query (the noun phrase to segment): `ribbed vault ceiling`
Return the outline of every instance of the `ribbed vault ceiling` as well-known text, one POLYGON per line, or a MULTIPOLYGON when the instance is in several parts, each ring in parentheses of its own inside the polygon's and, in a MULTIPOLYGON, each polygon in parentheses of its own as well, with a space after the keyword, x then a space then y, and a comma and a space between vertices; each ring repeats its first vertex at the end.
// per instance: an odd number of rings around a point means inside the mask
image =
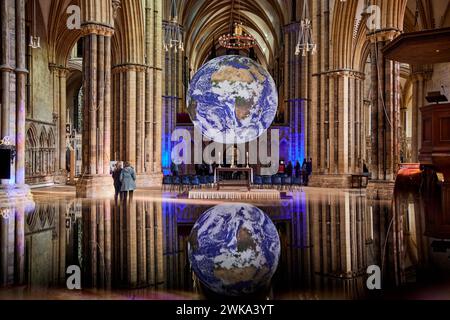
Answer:
MULTIPOLYGON (((256 1, 240 0, 177 0, 179 21, 184 27, 185 31, 186 53, 189 58, 191 64, 191 68, 196 69, 203 63, 211 50, 213 42, 217 45, 218 39, 222 34, 230 32, 231 28, 230 22, 232 17, 243 22, 246 31, 254 36, 258 42, 258 48, 255 49, 258 58, 268 64, 272 63, 277 52, 281 41, 281 28, 288 21, 290 14, 287 9, 289 5, 290 0, 260 0, 256 1)), ((170 0, 166 8, 166 13, 170 11, 170 0)))

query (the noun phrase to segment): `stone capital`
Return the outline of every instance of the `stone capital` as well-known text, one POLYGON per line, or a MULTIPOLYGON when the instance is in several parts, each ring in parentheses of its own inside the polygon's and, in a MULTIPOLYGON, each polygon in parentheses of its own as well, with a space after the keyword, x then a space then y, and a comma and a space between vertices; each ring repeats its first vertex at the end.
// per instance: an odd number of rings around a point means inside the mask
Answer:
POLYGON ((356 70, 348 69, 337 69, 335 70, 331 70, 320 73, 314 75, 323 75, 329 77, 349 77, 354 79, 361 80, 361 81, 365 79, 365 74, 362 72, 356 70))
POLYGON ((70 71, 71 70, 63 66, 50 63, 49 66, 49 70, 53 73, 59 74, 57 75, 60 77, 66 77, 69 75, 70 71))
POLYGON ((128 63, 130 64, 125 64, 117 65, 112 68, 112 73, 114 74, 128 72, 134 71, 137 72, 147 72, 145 71, 149 68, 145 65, 141 64, 136 64, 128 63))
POLYGON ((367 34, 368 40, 372 43, 385 42, 389 42, 393 40, 399 36, 402 32, 400 30, 396 29, 380 29, 382 30, 377 30, 373 32, 367 34))
POLYGON ((94 22, 85 22, 82 26, 82 31, 81 29, 82 35, 83 37, 89 35, 94 34, 107 37, 112 37, 114 33, 114 28, 111 26, 94 22))
POLYGON ((416 82, 417 81, 426 81, 431 79, 432 77, 433 71, 431 70, 423 70, 419 71, 416 71, 412 73, 411 77, 412 81, 416 82))

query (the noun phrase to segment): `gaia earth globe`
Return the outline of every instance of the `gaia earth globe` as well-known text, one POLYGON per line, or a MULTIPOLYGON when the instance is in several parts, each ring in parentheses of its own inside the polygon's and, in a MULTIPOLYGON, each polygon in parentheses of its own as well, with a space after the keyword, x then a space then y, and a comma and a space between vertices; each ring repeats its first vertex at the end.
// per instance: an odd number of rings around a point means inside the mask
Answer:
POLYGON ((243 56, 228 55, 216 58, 203 65, 193 77, 187 95, 187 106, 190 117, 195 126, 203 135, 217 143, 230 144, 240 144, 255 140, 265 132, 271 125, 276 115, 278 104, 278 96, 275 83, 268 71, 251 59, 243 56))
POLYGON ((188 243, 188 255, 193 271, 202 284, 213 293, 224 296, 240 296, 252 294, 269 287, 271 279, 277 268, 280 255, 280 239, 276 228, 270 218, 258 208, 248 204, 235 203, 231 204, 224 204, 213 207, 200 216, 191 231, 188 243))

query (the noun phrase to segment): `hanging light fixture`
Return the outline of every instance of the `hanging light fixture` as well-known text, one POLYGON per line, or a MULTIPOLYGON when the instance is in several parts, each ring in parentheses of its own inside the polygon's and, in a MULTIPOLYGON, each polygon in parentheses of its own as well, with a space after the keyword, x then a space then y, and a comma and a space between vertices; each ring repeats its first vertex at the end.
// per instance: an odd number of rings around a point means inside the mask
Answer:
POLYGON ((304 0, 302 19, 300 23, 300 27, 299 36, 295 52, 295 55, 299 55, 306 56, 308 53, 315 54, 317 50, 317 46, 314 42, 312 38, 312 22, 309 17, 309 13, 308 0, 304 0))
POLYGON ((36 18, 37 20, 36 13, 36 7, 35 0, 32 0, 32 4, 33 20, 33 28, 30 38, 29 46, 34 49, 37 49, 41 47, 40 44, 40 37, 36 36, 36 18))
POLYGON ((165 33, 164 48, 166 52, 173 49, 175 53, 179 51, 184 51, 183 33, 181 27, 178 23, 177 5, 176 0, 172 0, 171 7, 171 19, 165 25, 165 33))
POLYGON ((241 9, 240 0, 238 2, 238 15, 237 22, 233 23, 234 7, 234 1, 231 8, 230 23, 231 28, 230 33, 223 35, 219 37, 219 44, 223 47, 229 49, 248 49, 252 48, 256 46, 256 41, 254 37, 244 31, 243 25, 240 13, 241 9), (234 29, 232 28, 234 25, 234 29))

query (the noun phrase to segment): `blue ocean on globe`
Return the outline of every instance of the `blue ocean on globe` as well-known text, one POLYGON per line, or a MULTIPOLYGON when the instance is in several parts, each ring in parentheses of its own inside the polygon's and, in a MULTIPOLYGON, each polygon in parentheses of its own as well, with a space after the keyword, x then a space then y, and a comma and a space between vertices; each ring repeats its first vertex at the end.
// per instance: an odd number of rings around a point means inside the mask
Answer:
POLYGON ((253 60, 244 56, 228 55, 216 58, 203 65, 194 76, 191 81, 187 97, 187 106, 189 114, 194 125, 202 134, 214 142, 228 144, 243 143, 255 140, 269 128, 275 118, 278 106, 278 95, 275 83, 269 72, 253 60))
POLYGON ((238 296, 249 295, 267 287, 278 266, 280 254, 280 239, 275 226, 269 217, 257 207, 247 204, 234 203, 215 206, 202 214, 195 224, 190 235, 188 245, 188 254, 192 269, 202 284, 215 293, 224 296, 238 296))

